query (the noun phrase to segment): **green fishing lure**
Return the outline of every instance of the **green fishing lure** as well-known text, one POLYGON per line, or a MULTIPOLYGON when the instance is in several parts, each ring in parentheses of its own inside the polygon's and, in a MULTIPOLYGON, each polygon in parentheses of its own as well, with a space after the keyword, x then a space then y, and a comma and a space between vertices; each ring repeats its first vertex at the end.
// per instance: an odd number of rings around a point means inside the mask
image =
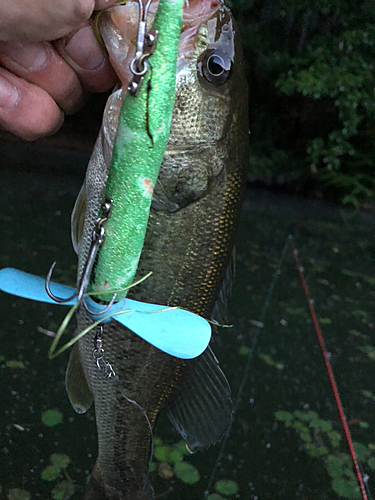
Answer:
POLYGON ((153 191, 166 147, 170 131, 175 95, 176 64, 182 21, 182 12, 183 0, 160 0, 153 27, 158 32, 158 36, 155 50, 148 60, 143 82, 139 91, 134 97, 128 90, 121 108, 119 122, 104 198, 112 200, 110 216, 105 225, 105 240, 98 255, 94 278, 91 284, 91 290, 99 299, 108 300, 108 292, 121 290, 117 296, 117 300, 123 299, 134 278, 143 246, 153 191), (97 292, 106 292, 101 295, 97 292))

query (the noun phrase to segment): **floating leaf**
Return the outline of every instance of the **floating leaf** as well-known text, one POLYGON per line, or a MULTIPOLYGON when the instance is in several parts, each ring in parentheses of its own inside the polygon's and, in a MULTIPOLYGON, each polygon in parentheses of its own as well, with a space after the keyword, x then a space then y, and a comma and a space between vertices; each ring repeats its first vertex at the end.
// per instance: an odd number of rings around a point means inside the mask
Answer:
POLYGON ((154 446, 161 446, 163 444, 161 439, 157 437, 155 437, 153 441, 154 446))
POLYGON ((370 427, 369 423, 364 421, 360 421, 359 424, 360 427, 366 429, 370 427))
POLYGON ((319 457, 320 455, 320 453, 318 447, 312 444, 308 443, 307 445, 306 443, 306 450, 311 457, 319 457))
POLYGON ((166 462, 160 462, 158 468, 158 473, 163 479, 167 479, 167 480, 173 477, 174 475, 173 471, 170 465, 166 462))
POLYGON ((220 493, 224 495, 235 495, 238 491, 238 485, 236 482, 229 480, 218 480, 215 485, 215 489, 220 493))
POLYGON ((332 478, 342 478, 344 474, 343 468, 344 462, 344 460, 340 457, 334 455, 330 455, 326 458, 328 458, 328 472, 332 478))
POLYGON ((326 325, 333 323, 331 322, 333 321, 329 318, 320 318, 319 321, 321 324, 326 325))
POLYGON ((293 423, 293 426, 299 431, 303 433, 309 433, 309 431, 307 427, 301 422, 299 421, 297 421, 293 423))
MULTIPOLYGON (((6 359, 4 355, 0 355, 0 362, 4 361, 6 359)), ((1 494, 1 490, 0 492, 1 494)))
POLYGON ((309 432, 301 432, 300 435, 301 439, 306 442, 309 443, 311 443, 312 442, 312 438, 309 432))
POLYGON ((64 454, 53 454, 50 456, 50 460, 52 464, 61 470, 62 469, 66 469, 70 463, 71 461, 70 457, 64 454))
POLYGON ((174 470, 176 475, 179 479, 185 483, 190 484, 194 484, 199 481, 200 477, 198 470, 192 465, 186 462, 176 462, 174 465, 174 470))
POLYGON ((151 462, 149 469, 150 472, 155 472, 157 470, 157 466, 155 462, 151 462))
POLYGON ((222 496, 215 493, 214 493, 210 495, 209 495, 207 499, 208 500, 224 500, 224 498, 222 496))
POLYGON ((368 459, 371 454, 371 451, 364 445, 360 443, 356 442, 353 443, 354 448, 359 460, 364 462, 368 459))
POLYGON ((29 500, 32 498, 31 497, 30 493, 25 490, 16 488, 14 489, 10 489, 8 492, 8 500, 29 500))
MULTIPOLYGON (((7 368, 16 369, 23 368, 25 367, 22 361, 12 360, 10 360, 6 362, 6 366, 7 368)), ((23 489, 22 491, 24 491, 23 489)))
POLYGON ((171 447, 167 446, 159 446, 154 449, 154 454, 155 458, 161 462, 169 462, 170 460, 170 455, 172 450, 171 447))
POLYGON ((311 420, 311 418, 308 412, 304 412, 299 410, 295 410, 297 411, 294 411, 294 415, 298 418, 303 421, 307 421, 311 420))
POLYGON ((60 483, 59 483, 53 488, 52 493, 52 498, 55 500, 68 500, 73 495, 75 491, 75 487, 72 481, 67 480, 60 483))
POLYGON ((350 481, 343 479, 334 479, 332 482, 332 487, 335 492, 341 497, 350 500, 360 500, 361 496, 358 486, 350 481))
POLYGON ((361 391, 363 396, 365 396, 367 398, 373 399, 375 396, 372 392, 367 390, 362 390, 364 391, 361 391))
POLYGON ((284 411, 279 411, 275 412, 275 415, 278 420, 289 423, 292 422, 292 421, 294 417, 292 413, 284 411))
POLYGON ((337 447, 340 443, 341 439, 341 434, 336 431, 332 431, 328 433, 331 443, 333 447, 337 447))
POLYGON ((58 467, 54 465, 48 465, 41 473, 41 478, 46 481, 53 481, 59 477, 60 475, 61 469, 58 467))
POLYGON ((316 419, 318 420, 311 421, 310 425, 318 430, 319 430, 323 432, 329 432, 332 430, 332 426, 328 421, 320 419, 316 419))
POLYGON ((174 449, 174 450, 170 452, 170 461, 173 463, 179 462, 183 460, 183 454, 180 450, 176 449, 174 449))
POLYGON ((48 410, 42 414, 42 421, 46 426, 51 427, 55 426, 62 422, 63 418, 63 416, 61 412, 57 410, 48 410))
POLYGON ((249 347, 245 346, 241 346, 238 352, 239 355, 246 356, 250 354, 251 350, 249 347))

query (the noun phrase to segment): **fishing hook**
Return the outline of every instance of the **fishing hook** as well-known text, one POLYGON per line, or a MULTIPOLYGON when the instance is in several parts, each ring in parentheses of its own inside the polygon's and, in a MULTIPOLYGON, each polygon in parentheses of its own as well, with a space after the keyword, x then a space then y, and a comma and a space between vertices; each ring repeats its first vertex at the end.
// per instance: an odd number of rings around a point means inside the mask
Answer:
POLYGON ((143 77, 147 71, 147 64, 146 59, 151 56, 155 48, 158 32, 152 29, 146 34, 146 28, 148 11, 152 0, 147 0, 145 4, 142 0, 138 0, 139 16, 137 39, 135 56, 130 63, 130 69, 134 76, 128 87, 129 93, 133 96, 137 94, 141 86, 143 77))
POLYGON ((76 297, 78 303, 80 303, 90 315, 96 316, 104 314, 111 308, 115 300, 117 293, 114 294, 111 300, 106 308, 98 312, 92 311, 87 305, 84 299, 87 289, 96 257, 104 241, 105 234, 105 230, 103 223, 108 220, 110 213, 112 202, 112 200, 106 199, 101 207, 102 215, 97 221, 92 233, 91 243, 88 256, 79 282, 76 291, 69 297, 64 299, 53 294, 50 288, 52 274, 56 264, 56 261, 52 264, 46 277, 45 288, 47 295, 56 302, 61 304, 66 303, 72 300, 76 297))

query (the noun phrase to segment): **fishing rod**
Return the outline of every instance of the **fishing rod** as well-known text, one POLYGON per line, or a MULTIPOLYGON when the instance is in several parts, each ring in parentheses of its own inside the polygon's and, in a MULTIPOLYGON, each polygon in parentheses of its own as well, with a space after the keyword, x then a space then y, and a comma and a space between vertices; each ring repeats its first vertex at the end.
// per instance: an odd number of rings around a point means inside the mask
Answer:
POLYGON ((290 245, 301 282, 308 304, 311 316, 315 329, 327 371, 342 425, 352 460, 356 476, 360 489, 362 500, 369 500, 370 491, 367 495, 366 487, 354 447, 350 431, 344 411, 342 402, 332 368, 322 333, 315 311, 313 300, 310 295, 306 280, 304 274, 304 269, 301 265, 298 256, 298 251, 294 246, 292 237, 290 235, 290 245))

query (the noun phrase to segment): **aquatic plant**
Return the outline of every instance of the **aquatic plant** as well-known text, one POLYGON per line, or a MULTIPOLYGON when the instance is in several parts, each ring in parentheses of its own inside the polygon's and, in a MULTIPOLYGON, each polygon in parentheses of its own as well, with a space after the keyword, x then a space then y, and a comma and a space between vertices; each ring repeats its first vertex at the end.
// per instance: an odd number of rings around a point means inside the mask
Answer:
MULTIPOLYGON (((304 448, 311 457, 321 459, 331 478, 331 485, 336 494, 345 499, 350 500, 359 500, 361 496, 357 480, 353 471, 352 461, 350 455, 344 451, 341 445, 342 438, 340 433, 334 429, 334 425, 330 422, 321 418, 315 411, 308 410, 308 411, 295 410, 294 412, 282 411, 275 412, 276 419, 287 427, 295 429, 301 439, 304 443, 304 448)), ((354 447, 359 461, 371 469, 375 471, 375 446, 371 443, 367 446, 358 442, 354 442, 354 447)))

